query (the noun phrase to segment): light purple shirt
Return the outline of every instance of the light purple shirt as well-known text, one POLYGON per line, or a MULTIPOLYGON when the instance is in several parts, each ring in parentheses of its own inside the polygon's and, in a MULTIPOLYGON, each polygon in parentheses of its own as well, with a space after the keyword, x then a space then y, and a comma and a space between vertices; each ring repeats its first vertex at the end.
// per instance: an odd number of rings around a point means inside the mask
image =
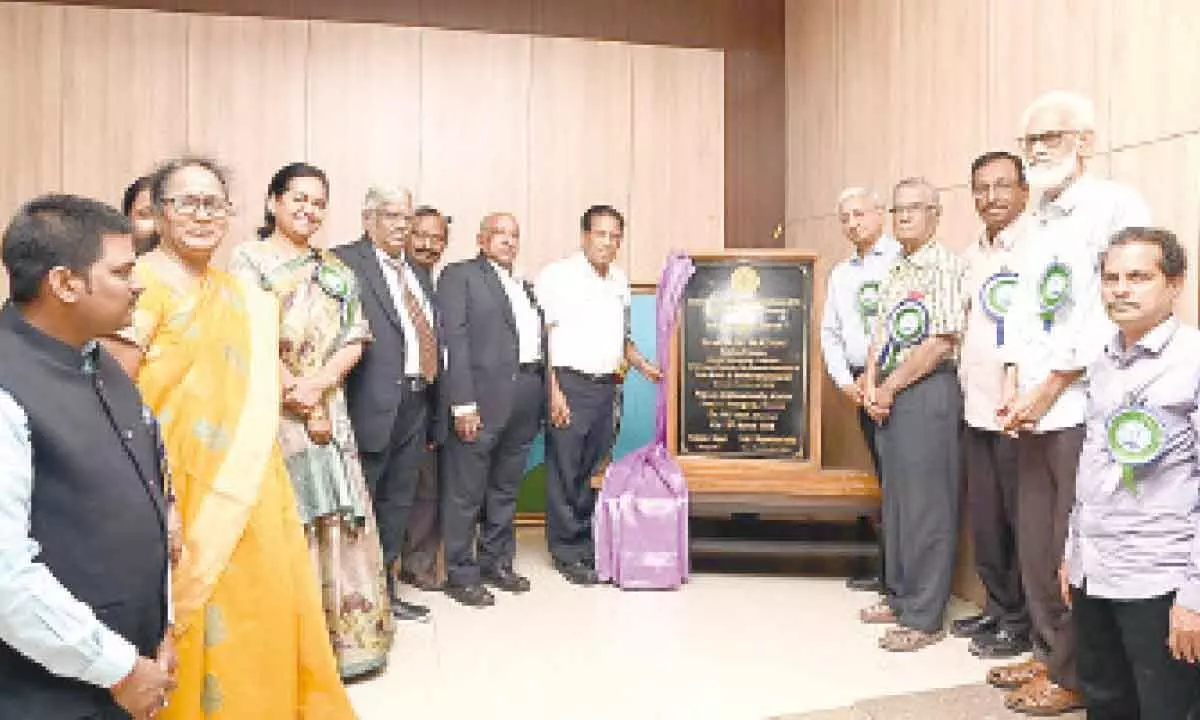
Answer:
POLYGON ((1078 468, 1075 504, 1071 514, 1065 554, 1071 585, 1086 589, 1091 596, 1114 599, 1146 599, 1177 591, 1177 604, 1200 612, 1200 459, 1197 440, 1200 425, 1200 331, 1171 317, 1126 351, 1118 334, 1109 342, 1099 359, 1091 366, 1087 384, 1086 435, 1078 468), (1164 428, 1163 450, 1157 460, 1135 468, 1136 494, 1121 484, 1121 466, 1109 455, 1106 423, 1110 415, 1133 400, 1154 414, 1164 428))

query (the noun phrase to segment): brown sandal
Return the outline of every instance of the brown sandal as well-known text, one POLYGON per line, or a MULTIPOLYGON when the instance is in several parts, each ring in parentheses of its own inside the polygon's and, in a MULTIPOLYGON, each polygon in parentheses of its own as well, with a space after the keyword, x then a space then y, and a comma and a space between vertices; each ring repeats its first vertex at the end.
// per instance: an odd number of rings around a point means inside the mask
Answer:
POLYGON ((892 624, 897 622, 897 618, 891 607, 885 602, 880 602, 860 610, 860 621, 866 624, 892 624))
POLYGON ((1021 662, 993 668, 988 671, 986 679, 989 684, 995 687, 1003 689, 1015 689, 1047 674, 1047 668, 1045 664, 1035 659, 1030 659, 1021 662))
POLYGON ((1058 685, 1045 676, 1041 676, 1013 691, 1005 699, 1005 705, 1009 710, 1033 716, 1055 716, 1078 709, 1083 707, 1082 698, 1078 693, 1058 685))
POLYGON ((894 628, 887 631, 879 641, 879 647, 890 652, 912 652, 927 647, 940 641, 945 637, 945 631, 941 630, 931 633, 909 628, 894 628))

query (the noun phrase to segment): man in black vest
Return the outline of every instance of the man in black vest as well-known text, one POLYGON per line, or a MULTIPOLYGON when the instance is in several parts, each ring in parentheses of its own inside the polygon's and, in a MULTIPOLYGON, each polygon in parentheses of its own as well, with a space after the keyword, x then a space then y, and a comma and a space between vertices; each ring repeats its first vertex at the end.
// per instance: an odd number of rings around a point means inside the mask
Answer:
POLYGON ((356 242, 335 249, 335 254, 354 271, 360 283, 362 304, 375 341, 365 345, 362 358, 346 378, 348 407, 377 521, 385 563, 393 614, 401 620, 426 621, 430 613, 427 607, 399 600, 397 591, 404 541, 417 486, 418 472, 426 455, 430 403, 440 364, 431 281, 427 274, 415 273, 403 251, 412 231, 412 199, 409 190, 376 186, 367 191, 362 214, 365 234, 356 242))
POLYGON ((477 240, 481 253, 475 258, 446 266, 439 279, 437 297, 443 321, 447 369, 439 393, 451 426, 439 456, 442 485, 442 522, 447 574, 446 594, 465 605, 480 607, 494 605, 494 596, 482 585, 486 583, 510 593, 524 593, 531 587, 528 579, 514 572, 516 498, 529 449, 543 421, 546 394, 542 316, 529 287, 513 276, 513 265, 519 246, 519 227, 514 216, 498 212, 483 218, 477 240))
POLYGON ((135 257, 129 222, 114 209, 95 201, 69 196, 47 196, 28 203, 16 214, 3 236, 3 260, 9 274, 11 298, 0 311, 0 716, 7 720, 152 718, 167 704, 174 655, 167 636, 168 606, 167 510, 156 425, 124 370, 94 340, 128 325, 139 288, 132 274, 135 257))

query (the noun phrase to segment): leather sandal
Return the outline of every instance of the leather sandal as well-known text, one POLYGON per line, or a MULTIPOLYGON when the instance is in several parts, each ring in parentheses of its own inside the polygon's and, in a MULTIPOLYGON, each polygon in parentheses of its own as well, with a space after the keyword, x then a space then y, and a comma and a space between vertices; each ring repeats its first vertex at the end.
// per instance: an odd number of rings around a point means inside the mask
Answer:
POLYGON ((861 622, 868 624, 893 624, 897 622, 897 618, 891 607, 885 602, 880 602, 861 610, 859 614, 861 622))
POLYGON ((1055 683, 1046 676, 1041 676, 1013 691, 1005 698, 1005 706, 1011 711, 1033 716, 1048 717, 1060 715, 1083 707, 1082 697, 1076 692, 1055 683))
POLYGON ((879 639, 879 647, 890 652, 912 652, 927 647, 940 641, 945 637, 945 632, 941 630, 931 633, 909 628, 891 628, 879 639))
POLYGON ((1022 662, 996 667, 989 670, 986 677, 987 682, 992 686, 1003 689, 1013 689, 1018 688, 1040 677, 1046 676, 1048 671, 1044 663, 1035 659, 1029 659, 1022 662))

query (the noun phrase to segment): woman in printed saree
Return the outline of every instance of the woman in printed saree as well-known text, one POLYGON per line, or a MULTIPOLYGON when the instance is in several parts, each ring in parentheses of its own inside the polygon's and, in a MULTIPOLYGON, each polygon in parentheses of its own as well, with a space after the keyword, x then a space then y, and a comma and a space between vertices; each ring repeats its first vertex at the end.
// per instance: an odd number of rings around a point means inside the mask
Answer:
POLYGON ((140 258, 136 271, 144 285, 131 326, 113 346, 161 423, 182 521, 183 553, 173 577, 178 686, 158 718, 169 720, 341 720, 355 717, 337 671, 322 612, 320 590, 310 562, 292 488, 276 438, 279 421, 278 303, 271 294, 209 265, 212 255, 227 234, 230 207, 224 173, 209 159, 184 159, 167 162, 155 175, 151 189, 161 245, 140 258))
POLYGON ((342 677, 348 680, 374 671, 385 665, 393 631, 382 552, 342 387, 343 378, 361 358, 362 344, 372 339, 361 308, 354 273, 330 252, 312 247, 309 242, 324 220, 328 195, 328 182, 321 169, 298 162, 278 170, 268 187, 265 223, 259 231, 261 242, 244 242, 234 249, 229 271, 273 293, 281 303, 279 352, 283 382, 283 412, 279 427, 279 442, 288 468, 315 569, 321 581, 326 620, 342 677))

